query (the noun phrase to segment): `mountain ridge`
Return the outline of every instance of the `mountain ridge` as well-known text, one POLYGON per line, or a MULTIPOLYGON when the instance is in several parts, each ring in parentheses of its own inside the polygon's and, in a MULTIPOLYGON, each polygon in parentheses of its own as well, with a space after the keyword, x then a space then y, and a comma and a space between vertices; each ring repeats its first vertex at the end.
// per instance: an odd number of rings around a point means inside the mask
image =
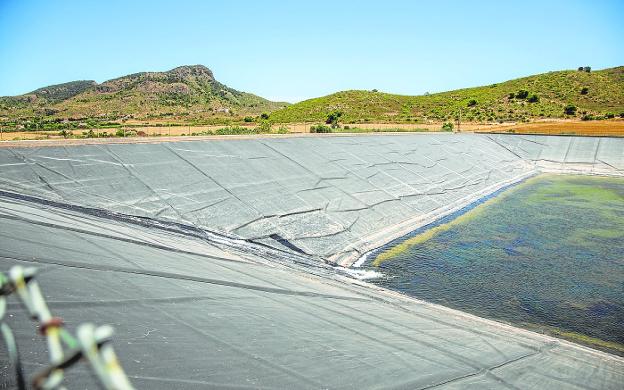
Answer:
POLYGON ((598 119, 624 115, 624 66, 594 71, 582 67, 577 70, 554 71, 483 86, 422 95, 400 95, 375 91, 357 90, 342 91, 292 104, 280 102, 273 102, 253 94, 236 90, 216 80, 212 71, 204 65, 184 65, 162 72, 139 72, 98 83, 92 80, 80 80, 43 87, 22 95, 10 97, 0 97, 0 125, 11 128, 64 128, 63 122, 86 123, 80 126, 95 126, 129 121, 136 124, 165 123, 190 124, 230 124, 266 120, 265 112, 273 123, 327 122, 329 117, 337 114, 341 123, 438 123, 454 121, 461 112, 462 121, 480 123, 505 122, 525 122, 548 119, 598 119))
POLYGON ((92 80, 80 80, 43 87, 22 95, 5 97, 0 97, 0 115, 12 119, 41 117, 51 120, 75 120, 93 118, 112 120, 171 118, 182 117, 209 120, 215 117, 223 119, 238 114, 258 114, 285 106, 287 103, 273 102, 253 94, 236 90, 216 80, 212 71, 204 65, 184 65, 162 72, 140 72, 115 78, 99 83, 92 80))

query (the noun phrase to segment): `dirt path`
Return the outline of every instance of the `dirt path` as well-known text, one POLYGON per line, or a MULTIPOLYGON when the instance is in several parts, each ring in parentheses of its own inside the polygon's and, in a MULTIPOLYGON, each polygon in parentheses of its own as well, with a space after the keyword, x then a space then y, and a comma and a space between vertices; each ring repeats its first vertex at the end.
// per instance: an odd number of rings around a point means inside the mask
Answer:
POLYGON ((250 139, 273 138, 314 137, 344 137, 380 135, 404 135, 427 134, 435 134, 440 132, 391 132, 375 133, 371 132, 363 133, 326 133, 320 134, 300 133, 278 134, 229 135, 190 136, 134 137, 92 138, 62 139, 64 138, 36 140, 13 140, 0 142, 0 148, 32 147, 36 148, 40 147, 69 146, 99 144, 123 144, 146 143, 176 142, 208 140, 239 140, 250 139))
MULTIPOLYGON (((143 137, 126 137, 64 139, 55 131, 36 131, 8 132, 0 133, 0 147, 31 146, 92 144, 105 143, 143 143, 207 139, 221 139, 234 137, 238 139, 261 137, 303 135, 308 134, 312 123, 298 123, 294 124, 274 125, 275 131, 281 126, 286 127, 290 133, 286 135, 271 134, 227 136, 197 135, 203 132, 212 131, 225 127, 224 125, 214 126, 149 126, 128 129, 137 132, 145 133, 143 137)), ((484 133, 495 132, 515 134, 577 135, 596 136, 624 136, 624 119, 613 119, 600 121, 555 120, 529 123, 504 123, 500 124, 478 123, 463 123, 460 127, 461 132, 473 132, 484 133)), ((379 129, 387 133, 393 128, 402 131, 419 131, 436 132, 441 130, 441 123, 420 124, 416 123, 407 124, 379 123, 343 124, 343 126, 367 130, 379 129)), ((100 134, 104 132, 114 133, 117 129, 98 129, 95 134, 100 134)), ((355 131, 354 133, 333 133, 328 135, 369 134, 355 131)), ((85 129, 72 131, 73 135, 80 136, 85 129)), ((246 124, 240 127, 254 128, 255 124, 246 124)))

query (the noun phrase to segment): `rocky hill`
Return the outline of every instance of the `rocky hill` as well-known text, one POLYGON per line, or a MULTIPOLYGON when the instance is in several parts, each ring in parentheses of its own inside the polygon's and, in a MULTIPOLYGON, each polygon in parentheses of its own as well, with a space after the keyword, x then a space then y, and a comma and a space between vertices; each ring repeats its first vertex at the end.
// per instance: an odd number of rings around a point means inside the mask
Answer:
POLYGON ((90 120, 108 121, 129 120, 149 120, 215 122, 246 115, 255 115, 285 107, 287 103, 272 102, 258 96, 231 88, 216 80, 211 70, 201 65, 179 67, 165 72, 143 72, 129 75, 107 81, 99 84, 94 81, 77 81, 45 87, 20 96, 0 98, 0 120, 17 124, 21 122, 29 123, 34 121, 47 122, 90 120))

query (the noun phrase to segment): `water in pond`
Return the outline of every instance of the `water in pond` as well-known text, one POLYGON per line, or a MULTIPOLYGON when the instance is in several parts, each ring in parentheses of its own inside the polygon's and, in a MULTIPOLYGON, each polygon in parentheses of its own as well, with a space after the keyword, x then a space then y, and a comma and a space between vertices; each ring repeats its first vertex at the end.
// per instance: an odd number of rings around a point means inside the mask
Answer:
POLYGON ((624 179, 582 176, 542 175, 511 188, 456 217, 427 227, 382 249, 367 266, 382 272, 385 276, 372 282, 429 301, 565 338, 624 356, 624 179))

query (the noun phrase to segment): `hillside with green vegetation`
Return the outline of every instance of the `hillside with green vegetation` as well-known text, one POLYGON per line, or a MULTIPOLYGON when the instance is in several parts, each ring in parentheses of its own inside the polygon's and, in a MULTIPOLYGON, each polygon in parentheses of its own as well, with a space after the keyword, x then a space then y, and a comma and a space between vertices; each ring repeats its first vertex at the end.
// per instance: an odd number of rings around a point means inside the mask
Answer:
MULTIPOLYGON (((255 95, 233 89, 217 81, 210 69, 201 65, 180 67, 164 72, 142 72, 106 81, 100 84, 91 80, 76 81, 42 88, 20 96, 0 97, 0 126, 5 130, 55 130, 154 125, 235 125, 252 122, 270 129, 272 125, 307 122, 312 124, 363 123, 446 123, 454 121, 461 111, 462 122, 488 123, 499 122, 526 122, 544 119, 607 119, 618 116, 624 117, 624 66, 596 71, 584 67, 577 70, 550 72, 485 86, 417 96, 396 95, 375 91, 352 90, 340 92, 291 105, 287 103, 273 102, 255 95)), ((321 132, 326 131, 322 126, 310 131, 321 132)))
POLYGON ((454 120, 461 110, 462 121, 482 122, 525 121, 554 118, 598 119, 624 115, 624 66, 596 71, 585 68, 569 71, 559 71, 531 76, 486 86, 418 96, 397 95, 373 91, 354 90, 341 92, 300 102, 272 113, 270 118, 276 122, 332 122, 332 115, 344 123, 386 122, 409 123, 441 122, 454 120))
POLYGON ((40 88, 26 95, 35 101, 38 98, 40 102, 55 103, 69 99, 91 88, 98 84, 92 80, 81 80, 79 81, 74 81, 66 83, 40 88))
POLYGON ((194 66, 183 66, 164 72, 142 72, 107 81, 99 84, 94 81, 77 81, 45 87, 23 95, 0 98, 0 124, 10 128, 41 129, 54 129, 71 128, 79 125, 83 127, 95 127, 129 121, 194 123, 199 124, 227 123, 232 120, 237 121, 248 115, 256 116, 263 112, 268 112, 284 107, 287 103, 273 102, 255 95, 233 89, 217 81, 207 67, 200 65, 194 66))

